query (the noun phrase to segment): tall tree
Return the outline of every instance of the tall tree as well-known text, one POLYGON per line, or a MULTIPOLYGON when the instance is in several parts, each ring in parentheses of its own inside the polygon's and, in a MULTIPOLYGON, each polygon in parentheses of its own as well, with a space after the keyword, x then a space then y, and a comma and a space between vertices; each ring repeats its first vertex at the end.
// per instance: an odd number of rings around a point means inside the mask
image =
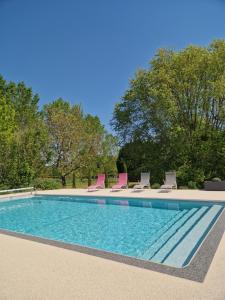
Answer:
POLYGON ((84 162, 83 173, 88 179, 88 185, 91 185, 91 179, 94 174, 97 171, 98 167, 98 161, 97 159, 101 150, 101 145, 104 132, 104 127, 97 116, 93 116, 89 114, 84 118, 84 127, 85 143, 84 162))
POLYGON ((5 98, 8 108, 7 117, 10 119, 13 113, 13 120, 14 124, 11 131, 12 137, 3 161, 2 162, 2 168, 7 170, 2 183, 10 187, 29 185, 35 176, 38 176, 45 163, 43 157, 44 151, 47 145, 46 140, 46 133, 38 108, 38 102, 39 100, 38 95, 34 95, 31 88, 27 88, 23 83, 16 84, 12 82, 8 83, 0 76, 0 95, 5 98))
POLYGON ((51 162, 53 166, 57 169, 60 175, 62 181, 62 185, 66 186, 66 177, 76 171, 83 166, 84 162, 82 158, 85 151, 85 142, 84 119, 82 111, 80 105, 71 105, 67 102, 60 98, 50 104, 44 106, 44 116, 46 124, 47 125, 50 137, 50 142, 52 153, 52 158, 51 162))
POLYGON ((180 52, 176 52, 164 49, 160 49, 153 60, 148 70, 139 70, 130 84, 130 88, 125 94, 121 102, 116 105, 112 124, 119 135, 122 143, 132 143, 139 140, 148 142, 151 146, 148 150, 153 152, 151 157, 155 157, 155 151, 160 154, 158 158, 159 166, 163 166, 168 169, 177 169, 182 183, 186 183, 190 180, 201 182, 205 179, 215 175, 225 177, 225 168, 221 167, 225 165, 224 155, 225 137, 225 41, 219 40, 214 42, 207 48, 202 47, 190 46, 180 52))
POLYGON ((119 148, 118 143, 118 139, 114 136, 106 131, 104 131, 104 133, 102 137, 101 150, 98 157, 99 161, 99 165, 106 177, 105 182, 107 188, 109 185, 109 175, 115 175, 117 172, 116 162, 117 160, 119 148))
POLYGON ((6 182, 7 176, 9 169, 9 159, 10 147, 11 145, 16 124, 15 123, 15 112, 11 103, 6 100, 5 96, 1 95, 0 96, 0 184, 5 184, 6 182))

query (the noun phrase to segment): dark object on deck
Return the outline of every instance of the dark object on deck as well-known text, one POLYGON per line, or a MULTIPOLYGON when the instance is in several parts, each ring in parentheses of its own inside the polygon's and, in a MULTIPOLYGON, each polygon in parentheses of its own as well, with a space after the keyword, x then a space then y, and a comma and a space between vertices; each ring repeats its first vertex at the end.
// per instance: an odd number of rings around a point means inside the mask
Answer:
POLYGON ((205 181, 204 184, 204 189, 210 191, 225 191, 225 181, 205 181))

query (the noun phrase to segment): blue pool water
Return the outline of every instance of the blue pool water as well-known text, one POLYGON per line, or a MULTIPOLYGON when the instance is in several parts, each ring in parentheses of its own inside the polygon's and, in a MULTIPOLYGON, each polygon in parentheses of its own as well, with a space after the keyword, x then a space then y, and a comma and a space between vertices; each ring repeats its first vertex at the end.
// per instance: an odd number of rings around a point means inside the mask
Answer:
POLYGON ((116 198, 90 197, 36 196, 28 199, 22 199, 0 202, 0 228, 25 234, 98 249, 164 264, 178 267, 182 267, 188 263, 205 236, 223 209, 223 205, 201 202, 154 200, 148 200, 116 198))

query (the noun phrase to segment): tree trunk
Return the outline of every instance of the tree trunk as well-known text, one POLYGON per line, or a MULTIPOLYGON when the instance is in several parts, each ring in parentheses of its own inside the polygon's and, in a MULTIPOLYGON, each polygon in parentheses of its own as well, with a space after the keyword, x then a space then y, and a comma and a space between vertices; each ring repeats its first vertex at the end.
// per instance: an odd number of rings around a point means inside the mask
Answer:
POLYGON ((61 177, 62 186, 65 187, 66 185, 66 177, 67 176, 63 175, 61 177))
POLYGON ((127 173, 127 165, 125 161, 123 159, 123 172, 126 173, 127 173))
POLYGON ((75 172, 73 172, 72 177, 72 187, 75 188, 76 188, 76 176, 75 172))
POLYGON ((89 172, 88 175, 88 186, 90 186, 92 182, 91 177, 91 172, 89 172))
POLYGON ((108 188, 109 186, 108 174, 106 170, 104 170, 105 176, 105 187, 108 188))

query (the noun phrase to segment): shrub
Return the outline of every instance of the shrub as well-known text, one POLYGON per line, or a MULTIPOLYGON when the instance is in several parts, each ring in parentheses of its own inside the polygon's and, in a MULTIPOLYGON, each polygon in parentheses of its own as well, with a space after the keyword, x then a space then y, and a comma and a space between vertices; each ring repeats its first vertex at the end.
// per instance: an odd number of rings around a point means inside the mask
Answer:
POLYGON ((212 178, 212 181, 215 182, 220 182, 222 180, 220 178, 216 177, 212 178))
POLYGON ((158 183, 153 183, 155 184, 151 185, 151 188, 154 189, 159 189, 161 185, 158 183))
POLYGON ((183 186, 179 186, 178 189, 185 190, 189 189, 187 188, 189 187, 185 185, 183 186))
POLYGON ((47 179, 39 178, 40 179, 36 179, 34 183, 34 188, 37 189, 46 190, 57 189, 61 188, 61 183, 58 181, 54 179, 49 179, 51 178, 47 179))
POLYGON ((0 184, 0 190, 7 190, 11 188, 7 185, 1 184, 0 184))
POLYGON ((191 189, 198 189, 197 183, 193 181, 189 181, 188 184, 188 188, 191 189))
POLYGON ((136 185, 140 183, 137 182, 129 182, 128 184, 128 188, 132 188, 136 185))
POLYGON ((178 184, 181 185, 188 185, 189 182, 194 182, 198 184, 199 184, 203 183, 205 179, 204 172, 202 169, 198 168, 193 168, 191 164, 183 164, 177 171, 177 176, 178 184))

